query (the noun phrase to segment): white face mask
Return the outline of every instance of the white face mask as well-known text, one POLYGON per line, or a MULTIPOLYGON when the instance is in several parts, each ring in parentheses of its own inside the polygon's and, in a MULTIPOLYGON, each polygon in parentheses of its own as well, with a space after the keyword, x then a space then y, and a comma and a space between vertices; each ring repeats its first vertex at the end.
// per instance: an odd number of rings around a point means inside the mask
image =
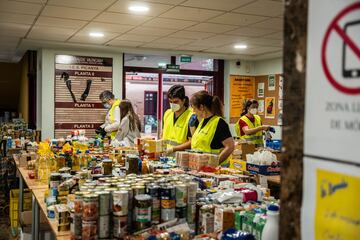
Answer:
POLYGON ((248 111, 253 115, 256 115, 258 111, 256 108, 253 108, 248 111))
POLYGON ((170 107, 173 112, 175 112, 179 111, 181 107, 180 106, 179 104, 171 103, 170 102, 170 107))
POLYGON ((105 103, 103 104, 104 108, 109 109, 111 108, 111 105, 107 103, 105 103))

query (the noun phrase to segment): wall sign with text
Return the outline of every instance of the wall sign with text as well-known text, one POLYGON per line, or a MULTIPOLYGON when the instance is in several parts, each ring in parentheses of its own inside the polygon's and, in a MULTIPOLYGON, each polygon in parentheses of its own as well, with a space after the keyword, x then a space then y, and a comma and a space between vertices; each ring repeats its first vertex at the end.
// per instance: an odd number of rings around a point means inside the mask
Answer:
POLYGON ((86 130, 86 135, 90 137, 95 135, 94 129, 100 126, 104 121, 106 111, 99 99, 100 93, 105 90, 112 90, 112 68, 113 62, 112 58, 105 58, 82 56, 56 55, 55 60, 55 138, 65 137, 73 130, 77 130, 82 129, 86 130))

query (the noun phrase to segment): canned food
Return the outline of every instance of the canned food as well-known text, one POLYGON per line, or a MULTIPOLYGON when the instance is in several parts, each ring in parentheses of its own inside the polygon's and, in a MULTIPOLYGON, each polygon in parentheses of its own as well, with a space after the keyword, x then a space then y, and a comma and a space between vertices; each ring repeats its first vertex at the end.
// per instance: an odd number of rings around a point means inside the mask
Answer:
POLYGON ((188 198, 187 203, 190 204, 190 203, 195 204, 196 202, 196 197, 198 185, 197 182, 190 182, 187 184, 188 190, 188 198))
POLYGON ((165 222, 175 219, 176 213, 176 212, 175 208, 170 208, 166 209, 162 208, 161 211, 161 222, 165 222))
POLYGON ((101 216, 110 214, 110 192, 104 191, 100 191, 102 192, 95 192, 99 197, 99 215, 101 216))
POLYGON ((196 216, 196 204, 188 204, 187 209, 187 222, 190 224, 195 224, 196 216))
POLYGON ((102 162, 103 172, 104 175, 111 175, 112 173, 112 160, 106 159, 105 158, 102 162))
POLYGON ((160 207, 160 186, 156 185, 148 185, 147 188, 147 194, 151 196, 152 198, 152 215, 151 213, 152 224, 156 224, 160 223, 160 216, 161 212, 160 207))
POLYGON ((98 225, 98 237, 101 239, 105 238, 109 238, 110 234, 110 216, 108 215, 104 215, 106 216, 99 216, 98 225))
POLYGON ((113 210, 113 214, 117 216, 123 216, 128 214, 128 200, 129 202, 128 191, 114 191, 112 194, 113 203, 112 206, 113 210))
POLYGON ((99 206, 98 200, 98 196, 95 194, 87 194, 89 195, 84 195, 83 202, 83 220, 86 221, 92 221, 97 220, 99 214, 98 213, 98 204, 99 206))
POLYGON ((212 205, 205 205, 201 207, 199 213, 199 233, 202 234, 210 233, 214 232, 214 206, 212 205))
POLYGON ((170 220, 175 218, 175 208, 176 202, 175 197, 176 199, 175 192, 175 187, 173 186, 165 186, 160 189, 161 205, 161 220, 162 222, 170 220))
POLYGON ((178 220, 185 219, 186 221, 187 217, 187 208, 186 206, 184 207, 176 207, 176 218, 180 219, 178 220))
POLYGON ((79 192, 75 192, 75 197, 74 206, 75 214, 77 215, 82 214, 83 208, 83 197, 84 195, 88 195, 90 192, 83 192, 77 191, 79 192))
POLYGON ((76 239, 81 239, 82 235, 82 217, 78 215, 74 214, 76 213, 72 211, 71 214, 71 220, 70 227, 71 233, 75 240, 76 239))
POLYGON ((147 228, 151 226, 151 209, 152 199, 150 195, 145 194, 135 195, 135 229, 138 231, 147 228))
POLYGON ((49 187, 50 189, 55 188, 56 188, 60 185, 61 181, 61 174, 59 173, 51 173, 49 183, 49 187))
POLYGON ((187 186, 184 184, 180 184, 175 186, 176 190, 176 207, 180 208, 182 207, 186 207, 188 198, 187 190, 187 186))
POLYGON ((90 240, 97 239, 97 222, 95 221, 83 221, 82 224, 82 240, 90 240))
POLYGON ((126 216, 113 216, 113 237, 118 238, 123 238, 127 235, 128 221, 128 217, 126 216))
POLYGON ((137 186, 135 186, 131 189, 133 189, 133 196, 135 196, 145 194, 145 186, 135 185, 137 186))

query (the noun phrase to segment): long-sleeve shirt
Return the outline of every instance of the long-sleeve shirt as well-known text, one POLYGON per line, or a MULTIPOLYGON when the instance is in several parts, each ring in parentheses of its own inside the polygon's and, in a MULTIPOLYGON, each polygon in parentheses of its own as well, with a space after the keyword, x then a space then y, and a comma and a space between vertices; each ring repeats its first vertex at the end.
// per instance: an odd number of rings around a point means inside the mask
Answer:
POLYGON ((100 127, 103 127, 107 133, 112 133, 110 132, 118 131, 118 129, 120 126, 121 117, 120 113, 120 109, 117 105, 114 109, 114 120, 116 121, 112 122, 110 121, 109 110, 108 112, 105 119, 105 123, 100 127))
POLYGON ((120 126, 118 130, 118 132, 115 138, 119 141, 123 141, 125 142, 127 146, 133 146, 135 138, 139 138, 140 137, 140 133, 137 127, 133 130, 134 131, 130 130, 130 122, 129 115, 126 115, 121 121, 120 126))

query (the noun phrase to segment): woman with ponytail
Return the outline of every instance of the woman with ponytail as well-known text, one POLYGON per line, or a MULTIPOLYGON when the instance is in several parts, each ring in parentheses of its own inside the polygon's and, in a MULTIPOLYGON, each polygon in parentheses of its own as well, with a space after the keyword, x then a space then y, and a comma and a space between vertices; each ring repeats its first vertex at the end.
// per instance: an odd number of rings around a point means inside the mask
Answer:
POLYGON ((235 126, 235 130, 240 137, 248 142, 253 144, 257 147, 264 147, 263 135, 263 131, 269 130, 269 126, 265 125, 262 125, 261 118, 257 113, 259 105, 257 100, 252 99, 246 101, 242 112, 241 117, 235 126))
POLYGON ((191 142, 191 149, 207 153, 218 154, 219 156, 219 163, 223 166, 228 166, 229 164, 228 158, 234 149, 234 141, 230 131, 229 126, 223 118, 223 105, 218 97, 209 95, 207 91, 201 91, 196 93, 190 98, 190 103, 194 111, 201 120, 192 137, 191 142))

